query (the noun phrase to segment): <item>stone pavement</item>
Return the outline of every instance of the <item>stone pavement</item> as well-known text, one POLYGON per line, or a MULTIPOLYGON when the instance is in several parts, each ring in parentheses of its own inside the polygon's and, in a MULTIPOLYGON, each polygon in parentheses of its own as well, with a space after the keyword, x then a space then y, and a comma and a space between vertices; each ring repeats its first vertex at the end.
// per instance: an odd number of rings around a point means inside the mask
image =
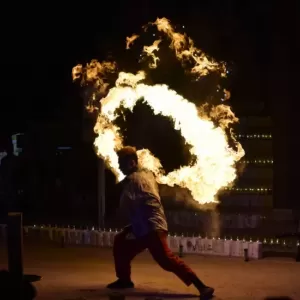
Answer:
MULTIPOLYGON (((107 299, 108 292, 105 288, 105 285, 115 279, 111 249, 89 248, 61 248, 57 245, 49 244, 26 244, 24 252, 24 259, 25 273, 41 275, 43 279, 35 284, 38 291, 38 299, 60 300, 107 299)), ((206 283, 215 287, 216 291, 216 299, 263 299, 268 296, 288 296, 294 299, 300 299, 300 264, 291 259, 275 258, 245 263, 242 259, 236 258, 209 257, 190 255, 183 258, 206 283)), ((144 299, 149 296, 172 299, 186 299, 195 297, 197 293, 193 287, 187 287, 173 275, 162 270, 153 261, 146 251, 138 256, 133 263, 133 279, 137 286, 136 290, 127 292, 127 299, 144 299)), ((6 252, 3 245, 0 249, 0 268, 6 268, 6 252)))

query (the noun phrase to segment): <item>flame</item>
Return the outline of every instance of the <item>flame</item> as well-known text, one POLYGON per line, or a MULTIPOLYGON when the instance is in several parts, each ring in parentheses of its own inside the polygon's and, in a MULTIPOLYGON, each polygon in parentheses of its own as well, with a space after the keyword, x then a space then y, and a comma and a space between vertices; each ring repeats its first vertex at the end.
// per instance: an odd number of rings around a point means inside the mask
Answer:
MULTIPOLYGON (((170 47, 175 51, 176 56, 183 64, 188 61, 193 65, 191 72, 199 78, 206 75, 211 71, 219 70, 221 72, 221 76, 226 77, 226 68, 224 63, 218 63, 213 60, 209 60, 207 56, 199 49, 194 46, 194 41, 189 37, 185 34, 180 33, 175 31, 169 20, 165 18, 158 18, 154 23, 150 23, 144 27, 145 32, 149 26, 156 26, 158 31, 164 33, 171 41, 170 47)), ((149 53, 144 47, 144 53, 150 56, 154 59, 154 65, 158 58, 154 55, 153 51, 149 53)), ((154 41, 156 43, 161 40, 154 41)), ((153 43, 152 48, 155 45, 153 43)))
MULTIPOLYGON (((166 175, 159 160, 147 149, 138 150, 139 162, 141 166, 154 172, 158 183, 186 188, 190 191, 194 199, 202 204, 216 202, 216 196, 219 190, 231 184, 236 179, 236 171, 235 164, 244 156, 244 151, 240 144, 236 141, 230 129, 230 125, 238 121, 228 105, 220 105, 209 109, 207 105, 197 107, 182 96, 178 94, 166 85, 148 85, 143 82, 146 77, 145 71, 140 71, 135 74, 123 72, 119 73, 115 84, 101 100, 101 109, 94 129, 98 137, 94 140, 97 153, 105 162, 115 175, 118 181, 122 180, 124 176, 119 168, 116 151, 124 145, 120 130, 114 123, 118 116, 117 109, 121 107, 132 110, 140 98, 151 107, 155 115, 162 115, 172 119, 174 123, 174 128, 180 132, 186 143, 190 145, 190 151, 196 158, 192 165, 184 166, 166 175), (236 149, 230 148, 226 131, 230 133, 236 149), (214 125, 217 120, 218 126, 214 125)), ((219 71, 222 77, 226 72, 225 66, 207 58, 203 52, 195 47, 193 41, 184 34, 177 33, 165 17, 149 24, 157 26, 158 31, 165 33, 171 41, 171 47, 175 52, 177 58, 181 61, 189 60, 193 62, 192 73, 197 74, 197 79, 213 71, 219 71)), ((94 60, 84 68, 81 64, 73 68, 73 79, 80 79, 82 84, 92 83, 102 96, 107 89, 108 85, 106 74, 116 72, 116 64, 107 62, 101 63, 94 60)), ((150 67, 157 67, 158 59, 155 55, 161 40, 155 40, 152 46, 145 46, 143 50, 152 60, 150 67)), ((135 35, 127 40, 127 47, 139 37, 135 35)), ((147 30, 148 25, 143 29, 147 30)))
POLYGON ((152 58, 152 62, 150 64, 149 62, 149 67, 152 68, 156 68, 157 66, 157 62, 159 61, 159 57, 156 56, 154 51, 158 51, 159 49, 159 47, 158 47, 161 42, 161 40, 155 40, 152 45, 143 47, 143 51, 147 56, 152 58))
POLYGON ((133 43, 139 36, 139 35, 134 34, 130 37, 126 37, 126 49, 130 49, 130 47, 133 43))
POLYGON ((230 99, 231 95, 230 91, 229 91, 225 89, 223 90, 224 92, 224 97, 225 99, 223 100, 227 100, 230 99))

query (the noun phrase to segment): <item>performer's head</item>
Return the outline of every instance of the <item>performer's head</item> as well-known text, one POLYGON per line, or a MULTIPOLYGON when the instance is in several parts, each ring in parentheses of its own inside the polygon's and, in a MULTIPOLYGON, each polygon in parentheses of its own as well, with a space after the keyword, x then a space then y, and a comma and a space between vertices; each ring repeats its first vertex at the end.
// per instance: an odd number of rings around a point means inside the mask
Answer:
POLYGON ((119 166, 122 172, 126 175, 128 175, 137 170, 138 166, 138 158, 137 154, 136 149, 135 147, 127 146, 125 147, 124 147, 117 152, 118 158, 119 166))

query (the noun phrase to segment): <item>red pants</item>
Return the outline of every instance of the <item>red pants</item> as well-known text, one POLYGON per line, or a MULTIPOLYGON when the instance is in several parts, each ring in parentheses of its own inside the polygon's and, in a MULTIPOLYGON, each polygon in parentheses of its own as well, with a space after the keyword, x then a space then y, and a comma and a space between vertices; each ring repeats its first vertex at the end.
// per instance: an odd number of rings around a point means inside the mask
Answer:
POLYGON ((131 280, 131 262, 135 256, 147 248, 156 262, 165 270, 173 273, 179 277, 187 286, 191 285, 197 278, 196 274, 180 259, 172 253, 167 243, 167 233, 160 231, 154 231, 143 237, 135 239, 125 239, 130 230, 126 229, 115 236, 113 251, 116 273, 117 277, 122 280, 131 280))

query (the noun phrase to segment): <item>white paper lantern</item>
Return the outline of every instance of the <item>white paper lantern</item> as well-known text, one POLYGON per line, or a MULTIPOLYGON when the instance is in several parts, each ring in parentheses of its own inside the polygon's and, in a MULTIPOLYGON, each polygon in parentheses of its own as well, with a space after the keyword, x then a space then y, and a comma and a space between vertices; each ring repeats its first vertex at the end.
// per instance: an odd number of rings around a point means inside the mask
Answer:
POLYGON ((213 240, 208 238, 203 238, 205 239, 201 239, 200 243, 201 247, 201 254, 209 255, 213 254, 213 240))
POLYGON ((244 253, 243 246, 243 241, 238 240, 236 241, 232 241, 231 254, 231 256, 236 257, 243 257, 244 253))
POLYGON ((83 233, 83 241, 84 245, 90 245, 91 243, 91 231, 89 230, 84 230, 83 233))
POLYGON ((183 244, 182 244, 184 248, 183 249, 184 253, 186 253, 191 254, 196 253, 196 244, 197 238, 193 237, 185 237, 184 240, 183 244))
POLYGON ((180 239, 180 244, 182 247, 183 254, 184 253, 186 253, 187 249, 186 241, 187 243, 186 238, 187 237, 181 236, 180 239))
POLYGON ((249 250, 249 242, 245 241, 243 241, 242 244, 243 250, 249 250))
POLYGON ((225 256, 229 256, 227 257, 231 256, 232 240, 226 240, 225 238, 224 243, 224 251, 223 255, 225 256))
POLYGON ((93 246, 97 246, 97 232, 95 230, 91 230, 90 235, 90 244, 93 246))
POLYGON ((207 247, 206 254, 211 255, 213 254, 213 239, 207 239, 207 247))
POLYGON ((180 237, 175 236, 171 236, 170 239, 170 250, 171 248, 172 252, 176 252, 176 254, 179 250, 180 241, 180 237))
POLYGON ((61 228, 57 228, 56 231, 56 236, 57 242, 60 242, 61 240, 62 235, 63 237, 63 229, 61 228))
POLYGON ((68 229, 68 244, 73 245, 77 242, 75 242, 76 240, 76 238, 75 229, 70 229, 72 228, 68 229))
POLYGON ((52 227, 48 227, 49 240, 50 238, 51 242, 53 240, 53 236, 52 227))
POLYGON ((194 246, 195 244, 194 249, 194 253, 196 254, 200 254, 201 242, 201 237, 194 237, 194 246))
POLYGON ((102 233, 103 245, 103 247, 109 247, 110 245, 110 235, 108 231, 104 230, 102 233))
POLYGON ((207 250, 208 245, 207 247, 208 240, 207 238, 203 238, 202 240, 201 238, 199 242, 200 246, 199 253, 202 254, 206 254, 207 250))
MULTIPOLYGON (((65 243, 70 244, 71 237, 70 236, 70 230, 71 232, 70 228, 66 228, 65 230, 64 228, 64 233, 65 243)), ((50 236, 50 232, 49 230, 49 234, 50 236)))
POLYGON ((253 242, 252 241, 251 246, 249 249, 249 257, 252 258, 257 259, 261 259, 262 257, 262 243, 260 242, 253 242))
POLYGON ((103 233, 99 231, 95 232, 97 233, 96 238, 97 239, 96 244, 98 247, 103 247, 103 233))
POLYGON ((110 230, 109 233, 109 247, 113 247, 114 241, 115 235, 116 237, 117 232, 115 231, 110 230))
POLYGON ((81 245, 83 240, 83 231, 81 230, 75 230, 75 244, 77 245, 81 245))
POLYGON ((87 230, 83 230, 82 235, 83 233, 83 244, 86 245, 90 245, 91 241, 91 231, 87 230))
MULTIPOLYGON (((53 227, 52 230, 52 240, 54 241, 58 241, 58 232, 57 228, 53 227)), ((35 230, 36 232, 36 227, 35 230)))
POLYGON ((224 241, 225 240, 217 238, 219 239, 214 239, 213 242, 213 253, 214 255, 218 255, 223 256, 224 254, 224 241))

